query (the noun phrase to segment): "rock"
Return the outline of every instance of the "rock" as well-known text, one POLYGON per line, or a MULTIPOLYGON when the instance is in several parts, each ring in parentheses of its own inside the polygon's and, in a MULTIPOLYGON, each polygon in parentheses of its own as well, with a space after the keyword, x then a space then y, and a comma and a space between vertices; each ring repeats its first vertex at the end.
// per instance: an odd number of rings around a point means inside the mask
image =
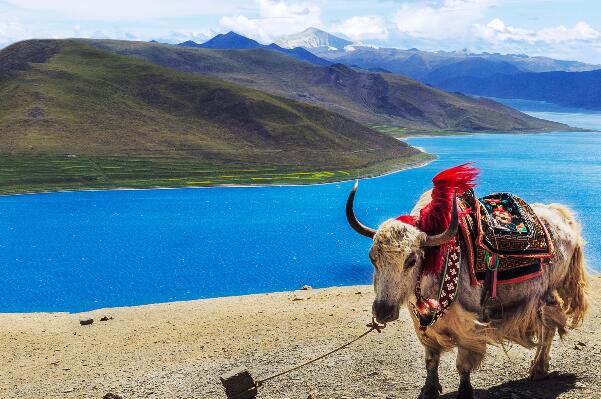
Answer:
POLYGON ((301 289, 302 290, 312 290, 312 287, 308 285, 304 285, 301 289))
POLYGON ((579 381, 577 381, 574 386, 576 387, 574 388, 577 388, 582 389, 587 387, 587 384, 583 382, 579 381))
POLYGON ((81 326, 82 325, 89 325, 93 324, 94 320, 93 318, 83 318, 79 320, 81 326))
POLYGON ((579 341, 578 343, 577 341, 577 345, 583 347, 587 345, 583 342, 579 341))
POLYGON ((247 369, 242 366, 220 376, 220 379, 224 387, 227 398, 246 399, 254 399, 257 394, 257 390, 256 385, 251 375, 247 369))
POLYGON ((107 315, 103 316, 100 319, 100 321, 104 321, 102 322, 106 321, 113 320, 113 317, 111 316, 105 316, 107 315))
POLYGON ((103 396, 103 399, 123 399, 122 396, 116 394, 110 393, 108 393, 103 396))

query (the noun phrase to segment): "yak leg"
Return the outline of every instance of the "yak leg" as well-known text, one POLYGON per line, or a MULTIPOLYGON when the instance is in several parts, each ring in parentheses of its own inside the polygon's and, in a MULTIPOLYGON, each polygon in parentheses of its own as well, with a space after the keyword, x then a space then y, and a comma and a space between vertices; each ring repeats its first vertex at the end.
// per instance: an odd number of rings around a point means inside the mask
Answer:
POLYGON ((541 308, 541 328, 539 342, 535 356, 530 369, 530 379, 537 380, 547 377, 549 370, 550 351, 552 342, 557 330, 562 338, 566 331, 567 316, 562 308, 560 300, 555 293, 546 298, 545 303, 541 308))
POLYGON ((427 373, 425 384, 421 390, 420 395, 418 399, 435 399, 439 398, 442 391, 442 387, 439 382, 438 370, 440 359, 441 351, 437 348, 425 347, 425 362, 427 373))
POLYGON ((458 353, 456 361, 456 366, 460 376, 460 383, 457 396, 457 399, 472 399, 475 397, 473 388, 470 379, 470 375, 473 370, 479 367, 482 362, 486 349, 485 344, 482 349, 477 351, 467 349, 460 346, 458 349, 458 353))

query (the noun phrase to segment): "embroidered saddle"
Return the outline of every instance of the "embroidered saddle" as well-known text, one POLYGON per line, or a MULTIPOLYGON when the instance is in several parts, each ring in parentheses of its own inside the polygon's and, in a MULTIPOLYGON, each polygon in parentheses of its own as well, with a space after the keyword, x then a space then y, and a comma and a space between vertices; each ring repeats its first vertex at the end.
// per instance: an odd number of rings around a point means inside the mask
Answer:
POLYGON ((554 256, 554 250, 551 238, 545 226, 527 203, 517 196, 507 193, 498 193, 489 195, 479 199, 475 198, 473 190, 467 190, 460 199, 459 204, 463 211, 472 210, 464 216, 461 225, 463 238, 467 248, 468 262, 471 266, 471 277, 473 285, 482 284, 486 278, 487 270, 495 270, 495 283, 504 284, 523 281, 538 276, 543 273, 545 261, 554 256))
POLYGON ((540 276, 544 271, 545 263, 555 255, 552 240, 544 224, 529 205, 520 198, 508 193, 496 193, 476 200, 473 189, 474 181, 479 171, 470 164, 464 164, 440 172, 433 179, 432 201, 420 210, 419 217, 402 215, 396 219, 415 226, 428 234, 440 234, 450 224, 445 215, 451 215, 453 193, 458 193, 457 202, 460 212, 460 232, 450 242, 426 250, 422 267, 415 286, 416 303, 410 305, 421 330, 426 330, 448 311, 458 293, 461 258, 465 253, 472 285, 483 285, 481 301, 482 322, 503 319, 503 308, 497 297, 497 284, 516 283, 540 276), (423 274, 438 274, 440 281, 437 299, 423 297, 421 291, 421 278, 423 274))

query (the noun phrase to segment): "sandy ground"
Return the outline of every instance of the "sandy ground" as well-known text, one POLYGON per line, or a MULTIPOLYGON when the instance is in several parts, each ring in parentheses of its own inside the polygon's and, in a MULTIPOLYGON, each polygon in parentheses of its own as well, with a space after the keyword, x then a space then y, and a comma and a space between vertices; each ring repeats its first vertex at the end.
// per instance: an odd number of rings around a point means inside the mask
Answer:
MULTIPOLYGON (((110 392, 129 398, 223 398, 223 392, 218 376, 240 364, 249 367, 255 377, 262 377, 322 354, 366 330, 373 292, 369 286, 350 287, 300 291, 99 310, 81 314, 0 314, 0 398, 100 398, 110 392), (94 324, 81 327, 81 317, 94 317, 94 324), (113 320, 99 321, 103 315, 111 316, 113 320)), ((267 383, 258 398, 416 398, 425 376, 422 351, 405 313, 400 320, 389 325, 381 335, 373 332, 350 348, 309 367, 267 383)), ((514 346, 508 347, 508 358, 501 348, 491 348, 483 368, 474 374, 473 382, 480 398, 601 398, 601 313, 595 303, 583 327, 573 332, 562 342, 557 339, 553 348, 551 368, 555 371, 549 379, 537 383, 524 380, 533 352, 514 346)), ((441 380, 446 398, 454 398, 458 382, 453 353, 444 354, 441 365, 441 380)), ((596 304, 601 298, 601 278, 594 277, 591 297, 596 304)))

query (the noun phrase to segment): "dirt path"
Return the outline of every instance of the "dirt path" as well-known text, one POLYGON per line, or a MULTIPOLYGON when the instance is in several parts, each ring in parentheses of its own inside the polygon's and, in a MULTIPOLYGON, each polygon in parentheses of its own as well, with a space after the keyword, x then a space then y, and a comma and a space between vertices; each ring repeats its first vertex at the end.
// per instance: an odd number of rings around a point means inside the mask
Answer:
MULTIPOLYGON (((109 391, 128 398, 223 398, 223 392, 217 376, 239 364, 249 367, 255 377, 265 376, 323 353, 364 331, 364 324, 369 321, 372 290, 368 285, 153 305, 93 311, 85 314, 0 314, 0 397, 21 398, 100 398, 109 391), (79 319, 87 315, 96 319, 92 325, 80 326, 79 319), (102 315, 112 316, 113 320, 99 321, 102 315)), ((268 383, 261 392, 260 398, 383 398, 416 398, 425 376, 421 348, 411 328, 407 313, 399 321, 391 325, 381 334, 373 333, 352 347, 315 365, 268 383)), ((481 398, 600 398, 601 392, 601 313, 596 305, 601 298, 601 278, 595 277, 591 297, 595 303, 583 327, 573 332, 561 343, 557 338, 552 351, 551 369, 558 372, 548 380, 537 382, 523 381, 534 353, 515 346, 509 348, 509 358, 498 348, 492 348, 482 369, 474 375, 473 382, 481 398)), ((453 354, 445 354, 441 363, 441 378, 446 398, 453 398, 458 383, 453 354)))

